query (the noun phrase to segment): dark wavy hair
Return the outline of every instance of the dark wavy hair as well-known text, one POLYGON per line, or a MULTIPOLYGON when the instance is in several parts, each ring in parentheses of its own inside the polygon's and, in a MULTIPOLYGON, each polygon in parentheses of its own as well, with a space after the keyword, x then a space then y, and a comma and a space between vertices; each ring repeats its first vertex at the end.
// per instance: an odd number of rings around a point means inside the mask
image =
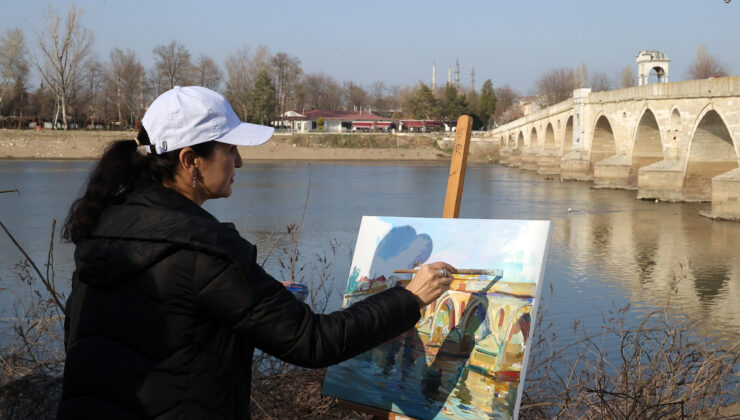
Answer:
MULTIPOLYGON (((103 211, 110 206, 121 201, 129 193, 137 189, 155 185, 161 186, 164 181, 173 181, 179 161, 180 150, 173 150, 162 154, 150 153, 144 155, 137 150, 138 146, 136 140, 119 140, 110 144, 90 174, 83 194, 73 202, 62 229, 62 237, 66 240, 75 243, 91 235, 103 211)), ((215 141, 208 141, 191 147, 197 155, 207 158, 214 152, 215 141)), ((137 136, 140 145, 152 145, 145 129, 141 128, 137 136)))

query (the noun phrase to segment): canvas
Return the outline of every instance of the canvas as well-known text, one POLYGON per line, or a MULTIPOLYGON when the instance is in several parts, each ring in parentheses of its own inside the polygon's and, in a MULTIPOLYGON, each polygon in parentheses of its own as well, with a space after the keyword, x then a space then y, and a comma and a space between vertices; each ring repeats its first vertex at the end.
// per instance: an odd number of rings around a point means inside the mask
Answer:
POLYGON ((328 369, 322 393, 348 401, 420 419, 439 418, 483 418, 508 419, 517 417, 540 289, 551 231, 551 221, 404 218, 364 216, 362 220, 343 303, 344 307, 390 287, 407 285, 413 274, 397 273, 433 261, 445 261, 458 269, 477 270, 472 274, 455 274, 450 290, 422 311, 421 319, 412 330, 354 358, 328 369))

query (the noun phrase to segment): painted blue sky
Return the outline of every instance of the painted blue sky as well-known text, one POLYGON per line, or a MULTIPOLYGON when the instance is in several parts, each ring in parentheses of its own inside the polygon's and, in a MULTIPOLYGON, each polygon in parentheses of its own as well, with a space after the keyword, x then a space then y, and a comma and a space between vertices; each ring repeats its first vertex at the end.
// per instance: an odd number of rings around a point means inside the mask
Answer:
POLYGON ((444 261, 458 268, 477 269, 501 268, 503 262, 523 263, 523 271, 522 281, 535 282, 539 280, 551 223, 546 221, 459 219, 403 218, 365 216, 362 221, 352 263, 352 268, 358 267, 360 276, 374 277, 381 274, 388 276, 396 269, 411 268, 404 265, 418 254, 428 256, 424 262, 444 261), (393 228, 410 226, 415 232, 416 238, 405 238, 399 235, 398 239, 404 244, 398 258, 378 258, 378 246, 393 228), (431 240, 431 252, 427 251, 426 244, 431 240), (412 248, 412 252, 405 251, 412 248))
MULTIPOLYGON (((705 44, 710 52, 724 60, 732 74, 740 74, 740 51, 736 42, 740 37, 740 0, 726 4, 723 0, 621 1, 466 1, 460 2, 379 0, 370 2, 320 1, 215 1, 169 0, 147 1, 82 0, 75 2, 86 10, 82 21, 95 35, 95 50, 101 59, 106 59, 111 48, 134 49, 147 67, 153 63, 152 51, 155 46, 177 40, 185 45, 195 57, 206 53, 222 65, 225 58, 243 46, 266 45, 273 52, 286 52, 299 58, 306 72, 325 72, 340 81, 352 80, 366 87, 378 80, 390 85, 410 85, 420 81, 430 83, 432 65, 436 61, 438 80, 446 80, 448 66, 460 60, 462 85, 468 86, 471 64, 476 68, 476 89, 489 77, 496 86, 508 84, 526 94, 531 92, 538 77, 547 70, 557 67, 575 67, 583 61, 591 71, 603 71, 613 75, 627 65, 633 65, 637 51, 644 49, 662 49, 671 59, 671 80, 683 80, 699 45, 705 44)), ((34 36, 32 30, 41 30, 43 12, 50 2, 38 0, 10 1, 4 2, 0 16, 0 33, 14 27, 22 28, 30 41, 34 36)), ((55 0, 52 5, 59 10, 66 10, 72 2, 67 0, 55 0)))

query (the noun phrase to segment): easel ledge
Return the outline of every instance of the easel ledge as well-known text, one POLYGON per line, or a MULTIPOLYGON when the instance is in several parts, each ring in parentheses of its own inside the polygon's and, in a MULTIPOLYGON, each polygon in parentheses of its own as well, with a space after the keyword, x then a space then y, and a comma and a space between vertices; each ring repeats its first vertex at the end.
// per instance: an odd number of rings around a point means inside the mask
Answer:
MULTIPOLYGON (((458 218, 463 189, 467 159, 472 129, 472 125, 473 119, 466 115, 458 117, 456 128, 456 138, 452 156, 444 206, 443 211, 443 218, 458 218)), ((372 415, 374 420, 417 420, 414 418, 402 415, 380 409, 359 404, 340 399, 338 399, 339 405, 345 408, 372 415)))

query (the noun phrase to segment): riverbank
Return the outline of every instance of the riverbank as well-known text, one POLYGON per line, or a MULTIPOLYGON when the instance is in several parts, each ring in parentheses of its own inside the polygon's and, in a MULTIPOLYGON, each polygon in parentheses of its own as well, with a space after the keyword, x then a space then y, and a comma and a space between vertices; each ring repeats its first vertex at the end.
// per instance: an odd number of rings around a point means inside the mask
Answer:
MULTIPOLYGON (((450 159, 450 152, 455 138, 431 135, 353 134, 276 134, 270 142, 260 146, 240 149, 242 156, 245 160, 355 160, 388 161, 442 161, 450 159)), ((82 160, 97 159, 102 153, 109 142, 124 139, 132 139, 135 135, 133 131, 113 132, 108 131, 12 130, 0 130, 0 159, 77 159, 82 160)), ((483 139, 473 139, 469 158, 469 162, 492 162, 498 158, 498 148, 483 139)))

